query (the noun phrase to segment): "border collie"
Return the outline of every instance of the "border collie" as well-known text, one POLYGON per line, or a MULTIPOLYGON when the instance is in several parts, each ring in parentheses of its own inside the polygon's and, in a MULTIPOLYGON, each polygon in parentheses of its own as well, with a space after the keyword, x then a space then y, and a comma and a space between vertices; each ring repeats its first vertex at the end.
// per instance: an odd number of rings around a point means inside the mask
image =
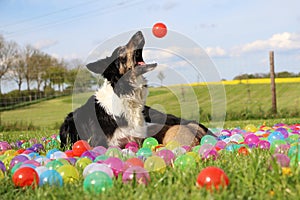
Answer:
POLYGON ((150 64, 145 63, 142 56, 145 40, 141 31, 137 31, 125 46, 121 46, 115 49, 110 57, 105 58, 89 64, 86 67, 92 72, 103 76, 104 82, 94 95, 90 97, 84 105, 72 112, 68 114, 60 128, 61 147, 65 149, 67 145, 71 145, 80 139, 88 141, 91 146, 115 146, 124 147, 128 142, 133 141, 140 142, 147 137, 151 136, 156 138, 161 143, 165 133, 172 125, 178 125, 197 124, 198 129, 195 137, 200 140, 202 136, 208 134, 213 135, 206 127, 193 121, 185 120, 177 117, 173 115, 160 112, 145 105, 147 94, 148 96, 147 82, 143 75, 144 74, 154 69, 157 65, 156 63, 150 64))

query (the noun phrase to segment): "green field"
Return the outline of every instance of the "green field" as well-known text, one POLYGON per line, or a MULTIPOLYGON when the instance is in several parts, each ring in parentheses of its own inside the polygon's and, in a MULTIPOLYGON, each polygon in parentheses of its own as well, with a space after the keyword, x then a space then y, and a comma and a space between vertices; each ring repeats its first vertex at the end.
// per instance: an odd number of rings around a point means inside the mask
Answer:
MULTIPOLYGON (((39 187, 35 189, 27 188, 16 188, 12 183, 10 170, 4 177, 0 177, 0 199, 20 199, 24 200, 39 199, 113 199, 131 199, 135 200, 156 199, 271 199, 299 199, 300 193, 300 170, 299 165, 290 166, 288 174, 275 162, 271 160, 272 152, 253 148, 248 156, 239 155, 237 152, 221 151, 217 159, 198 162, 195 168, 187 168, 183 170, 176 168, 168 167, 165 173, 151 173, 151 181, 148 186, 133 184, 123 184, 120 178, 113 181, 113 187, 101 194, 86 193, 83 188, 84 178, 80 176, 79 181, 59 187, 39 187), (218 191, 210 192, 204 189, 199 189, 196 185, 197 174, 206 166, 217 166, 223 169, 231 181, 228 187, 218 191)), ((291 83, 287 84, 277 84, 277 91, 279 116, 268 115, 271 105, 269 84, 253 85, 242 84, 225 86, 226 96, 226 109, 227 119, 225 123, 225 128, 244 127, 248 124, 253 124, 258 127, 263 124, 271 126, 277 123, 295 124, 300 122, 299 110, 300 88, 300 83, 291 83)), ((63 97, 31 105, 24 108, 1 113, 1 122, 3 127, 8 130, 0 132, 0 141, 14 142, 18 140, 29 140, 36 137, 40 142, 42 137, 48 137, 53 134, 57 134, 59 125, 67 114, 72 110, 72 97, 63 97)), ((162 111, 189 118, 196 118, 198 114, 205 125, 210 126, 211 94, 206 86, 193 86, 192 90, 186 86, 174 86, 167 88, 150 88, 150 93, 146 103, 162 111)))
MULTIPOLYGON (((185 86, 175 86, 159 88, 150 88, 150 92, 146 104, 154 107, 159 110, 189 119, 195 119, 208 125, 213 114, 211 109, 214 107, 216 116, 220 112, 225 111, 227 121, 255 120, 275 118, 270 114, 271 104, 271 97, 270 86, 267 84, 239 84, 235 85, 224 85, 226 97, 225 102, 218 102, 218 94, 210 88, 206 86, 195 86, 191 87, 185 86), (212 103, 212 95, 215 97, 213 105, 212 103), (184 90, 184 96, 182 92, 184 90)), ((30 124, 36 127, 45 128, 57 129, 59 125, 67 114, 72 111, 72 98, 69 96, 51 100, 28 106, 24 108, 11 111, 6 111, 1 113, 1 122, 4 124, 11 124, 16 126, 16 124, 30 124)), ((277 118, 285 118, 287 119, 300 117, 300 83, 283 83, 277 85, 277 96, 278 114, 277 118)), ((80 98, 80 102, 76 101, 76 105, 84 103, 88 96, 86 95, 82 98, 80 98)), ((222 87, 218 87, 217 89, 222 91, 222 87)))

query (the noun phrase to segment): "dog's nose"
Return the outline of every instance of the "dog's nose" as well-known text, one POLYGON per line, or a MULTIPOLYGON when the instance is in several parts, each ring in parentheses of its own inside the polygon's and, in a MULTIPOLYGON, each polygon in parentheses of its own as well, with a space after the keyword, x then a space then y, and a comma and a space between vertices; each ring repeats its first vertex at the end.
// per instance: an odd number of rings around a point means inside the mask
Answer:
POLYGON ((139 31, 135 33, 135 36, 139 37, 143 37, 143 35, 141 31, 139 31))
POLYGON ((132 36, 133 41, 135 41, 139 43, 143 42, 144 41, 144 37, 141 31, 139 31, 135 33, 133 37, 132 36))

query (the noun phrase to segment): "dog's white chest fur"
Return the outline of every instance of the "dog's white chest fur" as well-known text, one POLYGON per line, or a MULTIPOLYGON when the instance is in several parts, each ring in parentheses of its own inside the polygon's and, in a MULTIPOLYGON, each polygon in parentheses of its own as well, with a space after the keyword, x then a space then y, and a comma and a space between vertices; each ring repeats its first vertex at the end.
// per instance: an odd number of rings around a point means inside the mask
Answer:
POLYGON ((110 146, 118 145, 120 139, 124 138, 128 138, 135 137, 142 138, 146 136, 146 131, 147 129, 143 114, 142 112, 145 104, 145 100, 147 95, 147 88, 143 87, 145 80, 142 78, 138 80, 134 90, 132 94, 124 95, 119 96, 115 94, 113 89, 109 81, 105 80, 102 86, 98 90, 95 94, 97 101, 106 111, 110 115, 115 119, 118 117, 125 117, 126 121, 128 122, 128 126, 121 127, 117 128, 115 132, 109 142, 110 146))
POLYGON ((115 117, 119 117, 125 112, 124 103, 122 99, 120 98, 115 94, 113 89, 109 82, 110 81, 105 80, 103 84, 98 90, 95 94, 96 100, 97 98, 97 103, 98 103, 105 109, 107 113, 115 118, 115 117))

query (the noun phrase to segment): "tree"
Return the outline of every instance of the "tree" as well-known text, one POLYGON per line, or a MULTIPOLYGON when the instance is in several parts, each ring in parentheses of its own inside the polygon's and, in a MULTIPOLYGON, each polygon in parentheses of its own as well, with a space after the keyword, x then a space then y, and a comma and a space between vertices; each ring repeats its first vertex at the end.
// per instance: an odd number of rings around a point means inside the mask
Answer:
POLYGON ((9 74, 10 74, 10 79, 14 80, 17 84, 18 86, 18 91, 21 92, 21 87, 24 80, 25 74, 25 68, 26 62, 25 53, 24 49, 19 49, 19 52, 16 60, 14 64, 13 64, 9 74))
POLYGON ((33 56, 37 50, 33 47, 29 45, 28 44, 25 48, 25 61, 24 72, 24 76, 27 86, 28 93, 30 90, 30 86, 31 84, 34 80, 34 70, 35 62, 33 58, 34 58, 33 56))
POLYGON ((52 62, 51 56, 37 50, 38 51, 35 51, 31 58, 33 67, 32 69, 33 71, 33 79, 37 84, 37 93, 40 94, 41 88, 42 83, 45 81, 46 75, 46 69, 51 66, 52 62))
POLYGON ((66 75, 65 84, 66 82, 69 86, 74 87, 74 84, 78 73, 81 67, 84 65, 81 60, 78 59, 74 59, 69 62, 68 61, 68 66, 69 70, 67 71, 66 75))
POLYGON ((160 71, 157 76, 157 78, 161 81, 161 85, 162 87, 162 83, 165 78, 165 76, 163 72, 161 71, 160 71))
POLYGON ((18 51, 18 46, 16 42, 10 41, 9 42, 5 41, 3 37, 1 35, 0 37, 0 95, 2 94, 1 83, 1 82, 3 78, 8 72, 10 68, 11 68, 17 57, 18 51))
POLYGON ((62 87, 65 81, 66 71, 67 71, 65 65, 63 61, 60 61, 60 62, 55 59, 54 61, 53 59, 52 65, 48 68, 47 72, 49 79, 50 83, 50 87, 54 87, 56 84, 61 92, 62 91, 62 87))

